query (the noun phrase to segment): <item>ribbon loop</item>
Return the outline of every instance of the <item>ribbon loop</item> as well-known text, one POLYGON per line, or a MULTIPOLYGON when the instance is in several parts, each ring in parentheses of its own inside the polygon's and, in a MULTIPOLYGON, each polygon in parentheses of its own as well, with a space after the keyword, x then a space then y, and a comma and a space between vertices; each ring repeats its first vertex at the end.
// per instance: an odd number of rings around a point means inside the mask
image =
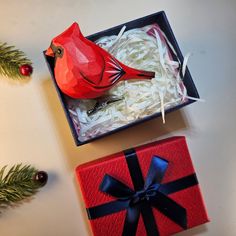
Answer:
POLYGON ((132 190, 126 185, 120 181, 111 176, 107 174, 104 177, 102 182, 99 188, 100 190, 101 191, 108 194, 121 200, 126 200, 131 198, 131 197, 136 193, 132 190))
POLYGON ((154 184, 159 184, 161 183, 167 169, 168 165, 168 161, 165 160, 158 156, 153 156, 149 169, 146 180, 145 181, 145 188, 147 188, 153 185, 154 184))

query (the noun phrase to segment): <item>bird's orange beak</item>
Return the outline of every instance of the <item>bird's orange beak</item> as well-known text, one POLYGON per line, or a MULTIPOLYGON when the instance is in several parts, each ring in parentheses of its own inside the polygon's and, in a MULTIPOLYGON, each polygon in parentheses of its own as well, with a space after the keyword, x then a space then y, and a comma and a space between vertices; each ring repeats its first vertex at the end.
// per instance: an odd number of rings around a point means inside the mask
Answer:
POLYGON ((45 54, 48 56, 53 57, 54 57, 54 53, 52 49, 50 48, 52 47, 49 47, 46 52, 45 54))

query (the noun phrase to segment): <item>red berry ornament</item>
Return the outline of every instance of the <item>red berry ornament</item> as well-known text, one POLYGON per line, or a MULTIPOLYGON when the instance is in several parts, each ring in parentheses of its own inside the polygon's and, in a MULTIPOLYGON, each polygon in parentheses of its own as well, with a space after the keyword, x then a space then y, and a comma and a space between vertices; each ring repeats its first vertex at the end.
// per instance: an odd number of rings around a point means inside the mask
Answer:
POLYGON ((26 76, 30 76, 32 74, 33 70, 32 66, 28 64, 23 64, 25 65, 20 66, 19 70, 21 75, 26 76))

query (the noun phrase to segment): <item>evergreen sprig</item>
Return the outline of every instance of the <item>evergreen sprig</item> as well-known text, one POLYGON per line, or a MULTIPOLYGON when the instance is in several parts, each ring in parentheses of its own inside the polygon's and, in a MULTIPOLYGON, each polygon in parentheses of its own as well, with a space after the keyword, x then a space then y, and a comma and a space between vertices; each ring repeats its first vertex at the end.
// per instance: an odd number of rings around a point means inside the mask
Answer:
POLYGON ((14 165, 6 174, 6 167, 8 166, 4 166, 0 171, 0 207, 2 206, 11 205, 24 199, 31 196, 37 192, 38 188, 43 186, 39 183, 40 182, 35 181, 35 176, 37 172, 37 170, 29 165, 25 165, 19 164, 18 165, 14 165))
POLYGON ((17 49, 13 46, 10 46, 5 43, 1 43, 0 41, 0 74, 14 79, 21 78, 25 77, 20 73, 19 67, 20 69, 20 66, 25 65, 25 64, 32 65, 32 63, 26 56, 23 52, 17 49))

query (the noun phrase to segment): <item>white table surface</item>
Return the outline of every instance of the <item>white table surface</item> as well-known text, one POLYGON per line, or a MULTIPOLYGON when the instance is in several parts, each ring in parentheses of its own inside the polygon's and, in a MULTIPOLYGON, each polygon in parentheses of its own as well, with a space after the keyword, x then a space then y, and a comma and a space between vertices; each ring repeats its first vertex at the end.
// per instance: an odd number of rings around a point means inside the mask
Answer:
POLYGON ((0 0, 0 41, 5 41, 25 51, 34 62, 34 72, 31 80, 25 83, 13 82, 0 77, 0 166, 22 162, 27 164, 31 164, 49 173, 49 183, 36 195, 33 200, 18 207, 4 211, 0 217, 0 236, 87 236, 91 234, 80 192, 74 174, 74 169, 78 165, 153 139, 167 137, 174 135, 186 135, 192 157, 198 176, 211 220, 209 224, 192 229, 180 234, 184 236, 202 235, 221 236, 236 236, 236 157, 235 153, 236 127, 236 77, 235 47, 236 41, 236 0, 219 1, 189 0, 151 0, 147 1, 129 0, 52 0, 48 1, 30 0, 0 0), (91 34, 118 24, 156 12, 161 10, 165 10, 183 53, 191 51, 195 54, 190 60, 189 67, 201 97, 205 99, 205 103, 195 103, 181 110, 167 115, 165 126, 160 118, 134 127, 90 144, 79 147, 75 146, 66 120, 43 57, 42 52, 50 43, 51 39, 62 31, 74 21, 78 21, 85 35, 91 34))

